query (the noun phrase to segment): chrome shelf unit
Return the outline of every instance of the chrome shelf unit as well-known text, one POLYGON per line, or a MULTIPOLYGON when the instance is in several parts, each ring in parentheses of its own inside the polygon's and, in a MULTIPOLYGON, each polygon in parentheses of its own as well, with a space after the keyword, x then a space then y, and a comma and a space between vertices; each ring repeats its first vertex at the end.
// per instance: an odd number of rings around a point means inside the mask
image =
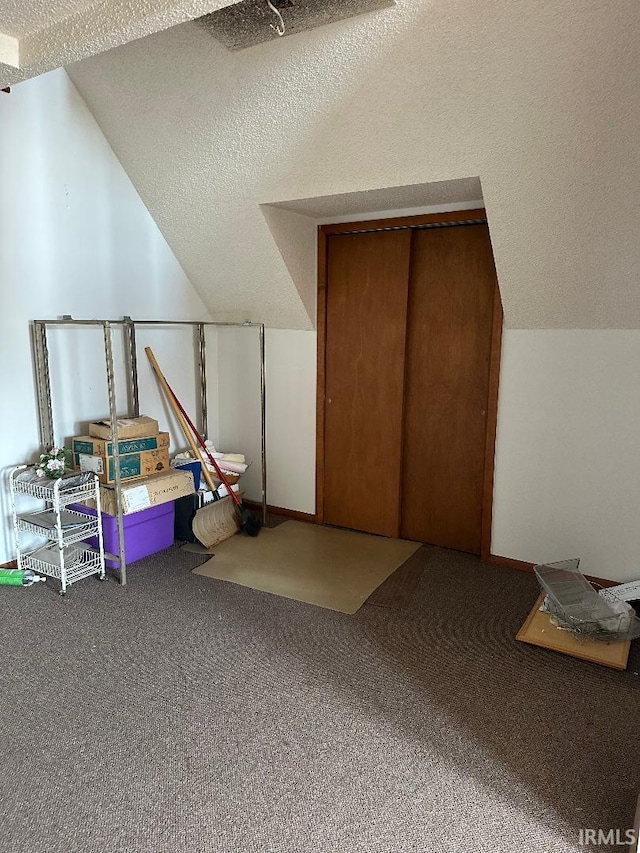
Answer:
MULTIPOLYGON (((129 417, 140 416, 136 338, 136 326, 190 326, 197 337, 197 364, 200 388, 200 433, 207 437, 208 404, 206 364, 206 341, 205 332, 207 327, 231 327, 257 329, 259 334, 261 437, 261 500, 263 523, 267 515, 266 410, 265 325, 246 321, 240 323, 204 321, 136 320, 126 316, 120 320, 83 320, 66 315, 56 320, 33 320, 32 332, 41 445, 44 451, 55 444, 47 334, 50 327, 99 327, 103 328, 105 366, 106 370, 111 434, 117 435, 116 395, 112 333, 114 328, 122 327, 124 333, 129 417)), ((124 541, 123 506, 118 441, 113 446, 119 553, 106 555, 120 566, 117 571, 121 585, 126 585, 127 577, 124 541)))
POLYGON ((101 580, 105 580, 105 568, 102 527, 99 521, 100 503, 99 481, 94 474, 71 472, 54 480, 38 479, 34 466, 20 465, 13 469, 10 476, 10 486, 14 534, 18 568, 27 569, 55 578, 61 582, 60 594, 65 595, 69 585, 96 573, 101 580), (45 503, 43 508, 25 513, 18 513, 18 495, 29 496, 45 503), (22 547, 22 533, 28 533, 46 541, 28 549, 22 547), (90 500, 94 502, 98 512, 97 517, 79 511, 74 505, 83 504, 90 500), (92 548, 83 541, 91 537, 97 537, 98 548, 92 548))

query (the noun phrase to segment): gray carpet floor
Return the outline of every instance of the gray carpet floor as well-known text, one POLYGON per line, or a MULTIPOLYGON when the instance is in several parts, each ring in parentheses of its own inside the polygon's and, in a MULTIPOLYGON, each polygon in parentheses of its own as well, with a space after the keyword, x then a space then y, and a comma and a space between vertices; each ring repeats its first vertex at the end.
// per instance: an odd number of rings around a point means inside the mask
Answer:
POLYGON ((26 589, 3 588, 0 594, 2 636, 0 720, 2 814, 0 840, 1 853, 170 853, 221 851, 225 853, 430 853, 542 851, 580 851, 580 827, 630 827, 640 784, 640 655, 635 642, 628 670, 621 673, 515 642, 514 637, 537 597, 537 584, 530 575, 486 566, 471 556, 424 548, 425 571, 412 601, 402 610, 365 606, 353 617, 192 575, 189 570, 205 558, 175 548, 131 566, 129 586, 82 580, 62 600, 47 583, 26 589))

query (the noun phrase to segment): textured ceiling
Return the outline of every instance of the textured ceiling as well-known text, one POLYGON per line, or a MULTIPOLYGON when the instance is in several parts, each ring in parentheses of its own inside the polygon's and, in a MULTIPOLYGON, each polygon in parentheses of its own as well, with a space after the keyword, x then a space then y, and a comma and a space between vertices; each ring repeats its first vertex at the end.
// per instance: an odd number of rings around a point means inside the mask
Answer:
POLYGON ((320 26, 367 12, 396 5, 394 0, 277 0, 271 4, 279 10, 280 19, 264 0, 243 0, 216 12, 200 18, 197 22, 229 49, 234 50, 244 48, 320 26), (285 29, 282 33, 275 32, 274 28, 285 29))
POLYGON ((357 197, 387 188, 438 183, 469 176, 480 176, 508 326, 518 328, 640 328, 640 228, 638 132, 640 125, 640 38, 640 4, 635 0, 511 0, 434 2, 398 0, 397 6, 232 53, 192 22, 75 64, 69 71, 144 201, 209 309, 220 319, 262 319, 272 326, 308 328, 315 282, 299 280, 308 266, 309 236, 324 202, 309 201, 328 196, 357 197), (290 210, 267 207, 285 201, 290 210))
POLYGON ((57 0, 51 3, 40 0, 0 0, 0 86, 7 86, 49 70, 193 19, 231 4, 234 0, 57 0))
MULTIPOLYGON (((133 0, 0 0, 0 86, 5 87, 44 72, 194 19, 229 48, 235 49, 278 38, 269 25, 278 19, 263 0, 133 0)), ((393 6, 396 0, 276 0, 286 21, 286 35, 379 8, 393 6)))
POLYGON ((475 202, 482 202, 482 187, 478 177, 405 186, 401 186, 311 198, 286 200, 272 203, 272 206, 318 219, 322 219, 382 211, 388 211, 475 202))
POLYGON ((94 4, 95 0, 41 0, 3 0, 0 4, 0 29, 9 35, 20 38, 30 35, 87 9, 94 4))

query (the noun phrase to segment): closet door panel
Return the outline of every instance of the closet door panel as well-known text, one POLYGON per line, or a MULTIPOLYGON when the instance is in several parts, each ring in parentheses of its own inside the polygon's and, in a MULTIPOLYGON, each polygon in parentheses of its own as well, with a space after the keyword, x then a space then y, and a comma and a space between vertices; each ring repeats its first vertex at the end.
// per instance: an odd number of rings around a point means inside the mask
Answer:
POLYGON ((328 259, 325 382, 325 424, 324 517, 326 523, 389 536, 399 536, 402 465, 402 424, 406 323, 411 235, 409 231, 389 231, 329 236, 327 243, 328 259))
POLYGON ((480 553, 482 512, 482 498, 493 307, 496 279, 494 263, 487 225, 475 225, 415 231, 413 236, 407 334, 401 535, 407 538, 474 553, 480 553))

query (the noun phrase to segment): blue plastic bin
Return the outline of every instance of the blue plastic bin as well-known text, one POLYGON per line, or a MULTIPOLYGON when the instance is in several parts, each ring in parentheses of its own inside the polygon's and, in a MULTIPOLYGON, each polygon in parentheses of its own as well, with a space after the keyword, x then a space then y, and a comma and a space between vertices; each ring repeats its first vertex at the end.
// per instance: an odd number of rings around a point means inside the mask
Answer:
POLYGON ((172 464, 172 468, 189 470, 192 472, 194 480, 194 488, 196 492, 200 488, 201 470, 202 466, 200 461, 196 460, 175 460, 172 464))

